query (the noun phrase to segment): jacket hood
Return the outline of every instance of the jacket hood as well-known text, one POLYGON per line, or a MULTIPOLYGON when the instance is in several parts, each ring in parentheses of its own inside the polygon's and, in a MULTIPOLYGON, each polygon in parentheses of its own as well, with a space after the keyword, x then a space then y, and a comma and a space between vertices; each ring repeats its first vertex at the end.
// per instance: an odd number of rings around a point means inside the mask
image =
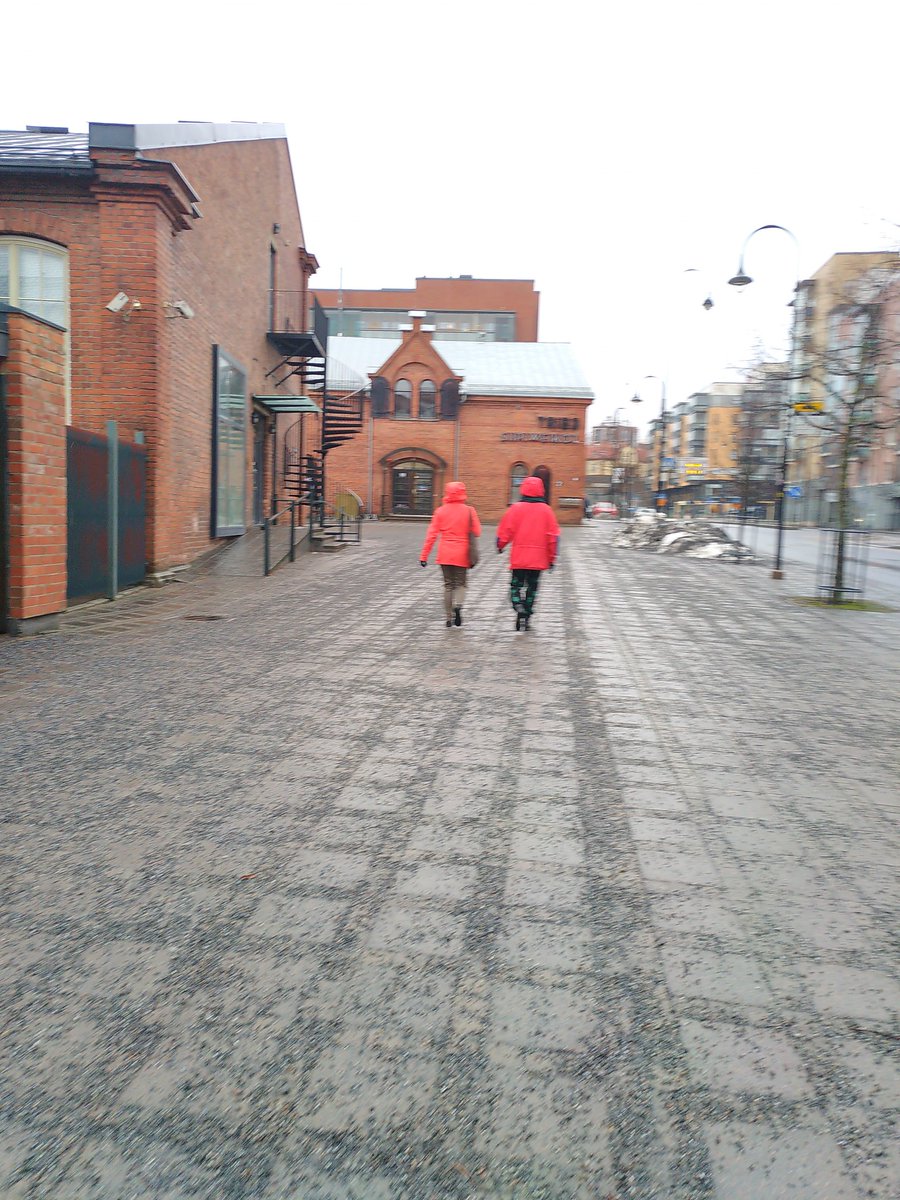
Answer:
POLYGON ((462 482, 456 481, 452 481, 447 484, 445 489, 444 498, 444 503, 461 502, 467 502, 467 494, 465 486, 462 482))
POLYGON ((542 498, 545 494, 544 483, 538 476, 529 476, 524 479, 520 486, 520 495, 523 497, 535 497, 542 498))

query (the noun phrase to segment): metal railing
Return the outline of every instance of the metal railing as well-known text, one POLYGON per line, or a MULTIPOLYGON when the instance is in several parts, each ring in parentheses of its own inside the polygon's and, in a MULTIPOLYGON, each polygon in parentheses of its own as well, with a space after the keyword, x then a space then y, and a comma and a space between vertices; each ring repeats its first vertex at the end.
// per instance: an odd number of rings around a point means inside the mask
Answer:
POLYGON ((353 490, 338 481, 327 479, 324 493, 310 503, 308 516, 310 548, 324 541, 361 544, 361 532, 364 507, 361 500, 353 490))
POLYGON ((274 568, 287 557, 294 563, 296 556, 296 511, 298 506, 296 501, 290 500, 285 507, 275 512, 264 520, 263 526, 264 550, 263 556, 264 562, 264 575, 268 576, 274 568), (272 543, 272 529, 278 526, 279 519, 285 516, 289 516, 289 525, 288 548, 273 564, 272 543))

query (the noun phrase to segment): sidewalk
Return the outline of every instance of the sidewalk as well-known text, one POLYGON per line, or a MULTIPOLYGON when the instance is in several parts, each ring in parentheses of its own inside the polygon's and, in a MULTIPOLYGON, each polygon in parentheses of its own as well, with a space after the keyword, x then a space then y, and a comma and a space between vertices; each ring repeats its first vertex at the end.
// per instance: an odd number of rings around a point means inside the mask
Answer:
POLYGON ((614 527, 592 522, 564 532, 561 567, 543 580, 532 633, 517 635, 488 528, 460 630, 443 628, 438 570, 416 565, 424 528, 371 522, 361 546, 284 565, 268 579, 203 576, 69 616, 57 635, 0 644, 0 804, 4 861, 0 974, 0 1195, 6 1200, 488 1200, 858 1200, 895 1194, 900 1178, 894 1131, 900 1092, 895 1064, 900 992, 896 975, 898 751, 895 681, 900 614, 831 612, 792 605, 763 570, 610 549, 614 527))

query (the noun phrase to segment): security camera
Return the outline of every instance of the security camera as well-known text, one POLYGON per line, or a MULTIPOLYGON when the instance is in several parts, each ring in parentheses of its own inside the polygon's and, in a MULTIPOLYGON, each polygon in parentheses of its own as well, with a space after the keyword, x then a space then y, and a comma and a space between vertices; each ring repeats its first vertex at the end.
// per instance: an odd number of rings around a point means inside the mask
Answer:
POLYGON ((122 291, 119 291, 106 306, 108 310, 114 313, 120 312, 129 302, 129 296, 122 291))
POLYGON ((194 310, 184 300, 181 300, 174 302, 173 307, 179 314, 182 317, 186 319, 191 319, 194 315, 194 310))

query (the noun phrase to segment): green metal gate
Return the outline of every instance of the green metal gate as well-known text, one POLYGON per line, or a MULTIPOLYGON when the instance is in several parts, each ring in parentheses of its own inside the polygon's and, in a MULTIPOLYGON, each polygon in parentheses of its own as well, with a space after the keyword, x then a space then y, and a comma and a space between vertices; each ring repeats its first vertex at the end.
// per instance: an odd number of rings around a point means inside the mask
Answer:
POLYGON ((107 437, 71 427, 67 428, 67 597, 70 602, 105 596, 112 598, 121 589, 141 582, 145 578, 146 536, 146 447, 119 440, 114 423, 109 422, 107 437))

